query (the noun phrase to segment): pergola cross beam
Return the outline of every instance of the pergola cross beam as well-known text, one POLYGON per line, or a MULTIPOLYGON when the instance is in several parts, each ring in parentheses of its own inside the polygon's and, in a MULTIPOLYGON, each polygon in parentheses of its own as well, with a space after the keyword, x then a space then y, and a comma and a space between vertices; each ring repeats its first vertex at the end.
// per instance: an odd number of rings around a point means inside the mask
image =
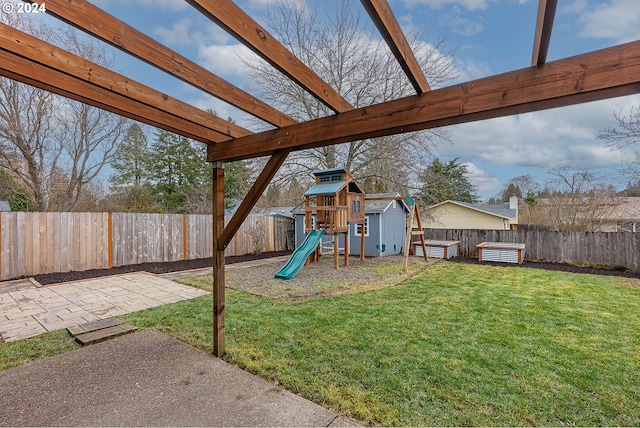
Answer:
POLYGON ((424 74, 395 16, 386 0, 360 0, 363 6, 376 26, 418 94, 421 94, 430 90, 430 87, 424 74))
POLYGON ((193 6, 219 25, 247 47, 285 75, 294 81, 335 112, 339 113, 353 109, 352 105, 313 71, 249 16, 230 0, 218 0, 214 1, 198 0, 186 0, 193 6))
POLYGON ((46 5, 47 13, 163 71, 203 91, 277 127, 297 123, 294 119, 247 93, 195 63, 107 13, 101 9, 84 0, 47 0, 46 5))
POLYGON ((536 66, 541 65, 546 62, 555 15, 555 13, 557 6, 557 0, 539 0, 539 4, 534 41, 531 66, 536 66))
POLYGON ((408 132, 564 106, 632 94, 640 92, 640 41, 637 41, 548 63, 540 67, 531 67, 427 92, 421 95, 412 96, 362 108, 340 114, 240 138, 210 146, 208 150, 208 160, 213 161, 230 161, 268 155, 279 149, 288 148, 296 150, 326 146, 357 140, 408 132))
POLYGON ((174 132, 188 132, 191 138, 207 143, 223 141, 233 137, 245 136, 252 133, 243 128, 159 92, 69 52, 49 44, 0 22, 0 49, 3 53, 3 59, 0 63, 0 73, 5 74, 11 73, 16 79, 73 99, 174 132))

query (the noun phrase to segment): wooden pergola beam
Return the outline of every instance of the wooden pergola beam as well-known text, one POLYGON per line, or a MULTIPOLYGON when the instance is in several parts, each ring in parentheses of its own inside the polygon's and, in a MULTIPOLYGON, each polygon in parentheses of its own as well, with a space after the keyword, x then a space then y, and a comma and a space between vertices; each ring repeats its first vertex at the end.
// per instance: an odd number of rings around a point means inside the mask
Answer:
POLYGON ((557 0, 539 0, 539 4, 534 41, 531 66, 538 66, 546 62, 555 15, 555 13, 557 6, 557 0))
POLYGON ((386 0, 361 0, 362 5, 366 10, 394 55, 418 94, 421 94, 430 90, 430 87, 422 70, 395 16, 386 0))
POLYGON ((223 141, 230 138, 219 133, 138 102, 118 95, 65 74, 30 61, 13 53, 0 50, 0 76, 7 77, 15 80, 86 104, 172 132, 209 144, 213 141, 223 141))
POLYGON ((210 19, 214 21, 247 47, 266 61, 302 87, 335 112, 339 113, 353 109, 351 105, 327 83, 287 49, 241 9, 230 0, 207 1, 203 0, 187 0, 190 4, 210 19))
POLYGON ((296 123, 295 120, 217 76, 183 56, 161 44, 88 2, 84 0, 47 0, 46 5, 47 13, 111 45, 197 88, 277 127, 296 123))
POLYGON ((227 140, 231 136, 240 136, 252 134, 246 130, 187 104, 183 103, 69 52, 65 51, 0 22, 0 53, 2 60, 0 66, 4 73, 10 73, 24 83, 28 83, 94 106, 167 129, 189 132, 192 137, 207 143, 227 140))
POLYGON ((257 134, 210 146, 208 150, 208 160, 238 160, 267 155, 284 148, 295 150, 324 146, 362 139, 402 133, 564 106, 632 94, 640 92, 640 41, 633 42, 548 63, 538 67, 531 67, 431 91, 425 93, 362 108, 340 114, 257 134))

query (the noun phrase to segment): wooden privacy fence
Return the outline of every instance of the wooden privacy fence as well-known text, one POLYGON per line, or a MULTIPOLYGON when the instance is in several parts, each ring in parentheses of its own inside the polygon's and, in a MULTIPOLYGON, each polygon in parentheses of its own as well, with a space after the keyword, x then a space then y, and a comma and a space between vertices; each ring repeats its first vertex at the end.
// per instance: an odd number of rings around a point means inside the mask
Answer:
POLYGON ((635 272, 640 272, 640 233, 624 232, 562 232, 543 230, 486 230, 464 229, 425 229, 425 235, 426 239, 447 240, 460 240, 459 252, 461 256, 470 257, 477 257, 476 245, 485 242, 526 243, 525 261, 569 262, 594 265, 621 266, 635 272))
MULTIPOLYGON (((47 273, 89 270, 149 262, 164 262, 212 257, 212 215, 114 213, 43 213, 1 212, 0 217, 0 280, 47 273)), ((267 216, 249 216, 229 244, 225 252, 226 256, 241 255, 256 252, 288 250, 287 236, 294 227, 292 219, 267 216)))

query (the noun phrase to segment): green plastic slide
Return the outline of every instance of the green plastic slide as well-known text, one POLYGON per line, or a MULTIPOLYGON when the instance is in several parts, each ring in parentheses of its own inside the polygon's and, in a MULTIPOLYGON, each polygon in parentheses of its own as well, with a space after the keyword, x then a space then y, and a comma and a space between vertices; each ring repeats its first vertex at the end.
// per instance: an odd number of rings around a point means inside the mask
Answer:
POLYGON ((306 260, 317 247, 319 244, 326 231, 324 230, 311 230, 306 236, 303 242, 293 253, 285 265, 275 274, 275 278, 287 280, 294 278, 304 265, 306 260))

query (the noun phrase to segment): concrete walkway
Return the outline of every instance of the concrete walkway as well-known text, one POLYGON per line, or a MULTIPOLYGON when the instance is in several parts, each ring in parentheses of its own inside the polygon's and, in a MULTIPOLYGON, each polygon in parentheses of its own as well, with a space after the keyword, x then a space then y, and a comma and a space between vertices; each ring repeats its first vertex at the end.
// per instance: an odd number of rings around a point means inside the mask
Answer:
POLYGON ((331 411, 153 329, 141 331, 0 372, 0 387, 2 403, 0 407, 0 426, 355 426, 357 425, 331 411))

